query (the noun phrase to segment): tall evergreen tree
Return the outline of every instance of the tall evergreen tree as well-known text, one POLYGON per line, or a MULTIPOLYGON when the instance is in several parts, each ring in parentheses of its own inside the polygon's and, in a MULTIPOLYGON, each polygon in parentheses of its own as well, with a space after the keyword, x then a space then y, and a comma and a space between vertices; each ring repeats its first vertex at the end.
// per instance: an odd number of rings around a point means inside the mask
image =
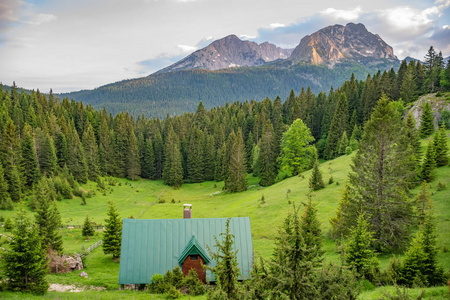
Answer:
POLYGON ((423 181, 420 188, 420 192, 418 194, 415 199, 416 213, 418 220, 418 224, 423 224, 427 215, 429 215, 433 208, 432 205, 432 201, 430 197, 430 194, 428 190, 428 185, 426 181, 423 181))
POLYGON ((41 173, 49 175, 53 174, 57 163, 57 159, 54 145, 53 140, 49 135, 49 134, 42 131, 38 131, 37 136, 39 140, 38 144, 38 156, 41 173))
POLYGON ((430 182, 434 179, 436 164, 435 157, 435 153, 433 140, 429 140, 427 150, 423 161, 422 164, 420 172, 420 178, 425 181, 430 182))
POLYGON ((127 149, 126 158, 126 174, 128 179, 134 180, 138 179, 141 172, 140 167, 140 161, 138 145, 136 136, 132 127, 132 126, 128 125, 127 135, 128 135, 127 149))
POLYGON ((197 127, 193 127, 191 133, 190 133, 188 149, 187 158, 187 166, 188 176, 190 181, 196 183, 204 181, 204 134, 202 130, 197 127))
POLYGON ((55 148, 57 159, 58 164, 61 168, 68 162, 69 158, 69 153, 67 140, 64 133, 60 131, 57 134, 55 142, 55 148))
POLYGON ((445 129, 445 125, 443 124, 442 124, 438 132, 436 132, 434 140, 435 140, 434 144, 435 156, 436 166, 438 167, 447 165, 449 161, 448 154, 448 137, 445 129))
POLYGON ((105 221, 105 229, 103 239, 103 250, 105 254, 113 254, 113 259, 120 258, 121 245, 122 223, 122 219, 121 219, 117 210, 112 201, 110 201, 109 204, 108 214, 107 212, 108 217, 105 221))
POLYGON ((68 141, 69 151, 69 157, 67 162, 67 166, 74 177, 78 182, 83 183, 87 183, 87 168, 83 150, 82 145, 79 139, 79 135, 73 126, 71 129, 70 138, 68 141))
POLYGON ((4 176, 2 164, 0 162, 0 209, 5 210, 3 209, 7 209, 12 210, 13 208, 12 200, 11 199, 8 190, 8 186, 4 176))
POLYGON ((214 180, 215 167, 215 163, 216 153, 214 145, 214 137, 211 135, 207 135, 205 138, 204 148, 203 152, 204 158, 204 178, 206 181, 210 181, 214 180))
POLYGON ((94 132, 92 125, 88 123, 85 128, 85 130, 83 134, 82 141, 84 151, 84 155, 86 163, 88 174, 88 178, 92 181, 96 181, 99 174, 99 161, 98 148, 94 132))
POLYGON ((164 147, 162 137, 159 130, 155 133, 153 143, 153 147, 155 155, 155 165, 156 173, 154 178, 151 179, 160 179, 162 178, 162 174, 164 157, 164 147))
POLYGON ((304 205, 303 213, 300 219, 301 229, 303 233, 303 237, 305 245, 306 251, 304 260, 314 262, 317 267, 322 260, 325 252, 322 249, 322 232, 320 227, 320 223, 317 212, 317 209, 312 201, 313 194, 309 192, 308 197, 308 201, 304 205))
POLYGON ((156 178, 155 157, 152 142, 150 138, 146 138, 148 139, 144 140, 144 145, 142 161, 141 170, 141 176, 144 178, 156 178))
POLYGON ((372 281, 374 280, 378 271, 378 262, 376 258, 375 253, 371 248, 371 245, 374 240, 373 238, 373 234, 370 230, 370 226, 363 213, 361 213, 358 218, 356 224, 351 231, 349 240, 346 251, 346 262, 356 269, 357 273, 362 277, 372 281))
POLYGON ((403 143, 401 143, 404 133, 400 115, 384 95, 379 101, 370 119, 365 125, 363 137, 359 145, 359 149, 352 161, 352 171, 349 176, 350 185, 349 189, 350 201, 353 210, 365 212, 366 217, 374 233, 374 244, 377 250, 384 251, 403 247, 407 240, 412 216, 411 205, 407 197, 409 186, 408 179, 411 177, 407 162, 411 155, 412 149, 403 143))
POLYGON ((3 272, 8 279, 7 283, 10 290, 17 291, 31 292, 35 294, 41 295, 45 293, 49 286, 45 278, 48 270, 45 251, 41 246, 41 238, 37 227, 33 225, 22 206, 16 215, 12 233, 13 238, 8 251, 3 254, 1 262, 3 272))
POLYGON ((89 218, 87 214, 82 228, 82 235, 88 237, 93 236, 95 233, 95 231, 92 225, 92 221, 89 218))
POLYGON ((32 189, 33 186, 39 181, 40 175, 39 165, 37 156, 35 146, 34 140, 32 136, 32 129, 28 124, 24 129, 24 136, 21 147, 22 154, 21 161, 20 165, 21 169, 23 185, 28 189, 32 189))
POLYGON ((178 188, 182 185, 183 177, 183 171, 181 157, 181 153, 179 149, 179 143, 178 138, 175 133, 172 126, 168 125, 170 126, 167 133, 167 137, 165 143, 165 152, 164 150, 165 158, 163 173, 162 173, 165 184, 178 188))
POLYGON ((315 191, 321 189, 325 187, 324 180, 323 182, 322 174, 319 168, 319 162, 316 158, 316 160, 314 164, 310 179, 309 184, 309 188, 315 191))
POLYGON ((420 136, 421 138, 425 138, 431 135, 434 131, 434 120, 430 103, 427 102, 423 104, 422 109, 421 121, 419 130, 420 136))
POLYGON ((344 93, 341 93, 331 124, 328 136, 325 152, 325 156, 328 160, 336 157, 338 153, 339 149, 339 141, 343 134, 348 128, 348 103, 347 98, 344 93))
POLYGON ((61 253, 63 250, 63 244, 62 237, 59 232, 58 229, 62 224, 60 215, 52 197, 52 193, 54 193, 48 183, 47 179, 43 178, 40 182, 36 192, 36 198, 38 202, 36 218, 36 223, 38 226, 39 232, 42 239, 42 247, 48 251, 55 250, 61 253))
POLYGON ((344 131, 339 141, 338 146, 336 153, 339 155, 344 155, 346 152, 347 147, 349 143, 348 136, 347 138, 347 133, 348 132, 344 131))
POLYGON ((400 96, 405 103, 410 103, 416 100, 417 98, 417 89, 415 77, 415 66, 414 61, 411 61, 411 62, 408 66, 403 78, 402 83, 400 87, 400 96))
POLYGON ((277 166, 276 162, 277 154, 277 147, 275 133, 272 125, 269 119, 265 125, 263 134, 259 144, 258 145, 260 148, 260 153, 259 157, 260 161, 259 169, 261 177, 259 184, 263 186, 267 186, 272 185, 275 181, 277 174, 277 166))
POLYGON ((240 129, 234 139, 230 153, 230 157, 229 161, 227 178, 226 176, 225 180, 225 184, 224 188, 231 192, 238 192, 246 190, 248 185, 246 177, 245 157, 246 157, 243 139, 241 130, 240 129))

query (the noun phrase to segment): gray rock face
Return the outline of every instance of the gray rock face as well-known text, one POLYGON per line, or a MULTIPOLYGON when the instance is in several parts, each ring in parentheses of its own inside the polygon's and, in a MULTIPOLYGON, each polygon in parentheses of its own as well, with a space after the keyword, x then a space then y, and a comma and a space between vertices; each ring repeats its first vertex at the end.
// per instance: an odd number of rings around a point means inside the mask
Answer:
POLYGON ((174 64, 157 72, 162 73, 180 70, 201 69, 212 70, 216 70, 235 67, 247 67, 258 66, 279 59, 285 59, 289 57, 292 50, 282 49, 272 44, 267 42, 260 44, 248 41, 243 41, 235 35, 231 35, 215 41, 208 46, 193 53, 185 58, 174 64))
POLYGON ((290 58, 293 62, 309 62, 315 64, 332 64, 345 58, 358 60, 366 58, 385 59, 397 60, 397 57, 394 55, 392 47, 383 41, 378 35, 370 33, 363 24, 348 23, 346 26, 336 25, 326 27, 316 32, 301 39, 300 44, 294 49, 290 58))
POLYGON ((82 270, 83 268, 83 264, 81 258, 78 254, 75 254, 73 257, 64 255, 63 257, 71 270, 82 270))

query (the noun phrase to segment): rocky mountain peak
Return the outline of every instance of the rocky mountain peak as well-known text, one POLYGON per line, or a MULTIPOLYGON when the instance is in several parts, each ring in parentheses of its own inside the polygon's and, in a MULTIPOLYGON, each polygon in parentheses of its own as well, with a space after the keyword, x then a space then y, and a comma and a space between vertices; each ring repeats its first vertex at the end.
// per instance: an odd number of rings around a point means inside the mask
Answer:
POLYGON ((249 41, 242 40, 235 35, 229 35, 221 39, 215 41, 206 47, 196 51, 190 55, 176 63, 157 72, 161 73, 180 70, 198 69, 215 70, 234 67, 247 67, 258 66, 279 59, 285 59, 289 57, 292 50, 282 49, 270 43, 266 42, 259 44, 249 41))
POLYGON ((395 60, 398 58, 394 55, 392 47, 383 41, 379 36, 368 31, 363 24, 348 23, 346 26, 338 25, 334 25, 326 27, 316 32, 301 39, 300 43, 293 51, 290 59, 295 62, 309 62, 315 64, 333 64, 345 58, 354 59, 372 58, 379 59, 391 59, 395 60))

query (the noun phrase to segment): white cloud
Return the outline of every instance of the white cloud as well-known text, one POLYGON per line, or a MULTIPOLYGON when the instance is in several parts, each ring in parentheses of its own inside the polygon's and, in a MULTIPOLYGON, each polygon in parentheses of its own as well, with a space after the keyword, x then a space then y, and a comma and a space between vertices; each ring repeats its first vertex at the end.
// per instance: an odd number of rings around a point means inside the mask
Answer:
POLYGON ((177 45, 177 48, 181 50, 181 51, 185 53, 189 53, 194 51, 198 49, 197 48, 196 46, 182 45, 177 45))
POLYGON ((256 38, 256 36, 249 35, 243 34, 238 36, 240 37, 239 38, 243 40, 251 40, 256 38))
POLYGON ((29 20, 25 22, 28 23, 28 24, 36 26, 40 25, 44 23, 55 21, 57 18, 55 15, 51 14, 38 14, 36 15, 35 15, 29 20))
POLYGON ((19 14, 18 12, 23 5, 23 2, 20 0, 2 0, 0 3, 0 28, 4 26, 6 24, 13 22, 17 22, 19 19, 19 14))
POLYGON ((278 28, 287 26, 285 24, 277 23, 273 23, 269 25, 269 28, 275 29, 278 28))
POLYGON ((354 21, 361 15, 362 11, 361 7, 357 5, 357 7, 351 10, 341 10, 333 8, 328 8, 320 12, 323 15, 327 15, 333 17, 333 18, 348 21, 354 21))

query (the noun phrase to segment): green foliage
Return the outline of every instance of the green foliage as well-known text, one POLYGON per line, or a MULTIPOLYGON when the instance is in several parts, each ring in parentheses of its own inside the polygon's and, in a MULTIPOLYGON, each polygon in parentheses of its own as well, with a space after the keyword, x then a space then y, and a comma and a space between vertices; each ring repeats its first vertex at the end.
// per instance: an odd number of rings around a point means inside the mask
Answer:
POLYGON ((184 279, 183 286, 185 286, 189 288, 189 295, 194 296, 202 295, 205 293, 205 289, 202 283, 198 277, 198 276, 197 272, 193 269, 191 269, 188 273, 188 274, 184 279))
POLYGON ((277 154, 277 143, 275 133, 272 125, 270 121, 268 120, 265 125, 263 134, 261 139, 258 145, 260 147, 259 160, 259 171, 261 178, 260 185, 265 186, 272 185, 275 181, 277 174, 277 166, 276 162, 277 154))
POLYGON ((421 138, 425 138, 431 135, 434 131, 434 118, 432 113, 432 109, 430 103, 426 102, 425 102, 422 107, 422 112, 420 126, 419 130, 419 134, 421 138))
POLYGON ((22 207, 21 207, 16 215, 12 235, 13 239, 10 244, 9 251, 3 252, 1 263, 2 269, 8 281, 8 288, 13 291, 18 291, 29 292, 40 295, 44 294, 47 290, 49 286, 45 277, 47 273, 47 265, 45 247, 41 247, 41 240, 38 229, 32 223, 22 207))
POLYGON ((441 126, 438 132, 436 132, 434 140, 434 144, 435 156, 436 166, 438 167, 447 165, 449 161, 448 156, 448 147, 447 143, 448 139, 447 134, 445 129, 445 125, 441 125, 441 126))
POLYGON ((4 223, 4 227, 5 231, 11 231, 13 228, 13 224, 10 218, 8 217, 7 217, 4 223))
POLYGON ((246 177, 246 164, 245 160, 246 158, 243 140, 241 131, 239 130, 233 141, 229 162, 228 174, 225 180, 225 189, 231 192, 238 192, 245 191, 248 185, 246 177))
POLYGON ((88 237, 93 236, 95 233, 95 231, 92 225, 92 221, 89 218, 87 214, 86 217, 86 218, 83 224, 82 231, 82 235, 88 237))
POLYGON ((208 295, 208 298, 217 299, 221 299, 223 295, 227 299, 239 299, 240 290, 239 292, 238 280, 240 273, 238 266, 236 254, 238 250, 234 250, 234 235, 230 233, 230 218, 228 218, 226 222, 225 232, 219 235, 223 238, 221 243, 217 237, 214 238, 216 242, 215 247, 217 248, 217 252, 212 252, 208 246, 208 251, 212 259, 216 261, 216 266, 210 269, 215 277, 217 288, 212 293, 208 295))
POLYGON ((301 172, 310 168, 316 157, 316 148, 310 144, 314 140, 308 127, 305 125, 301 119, 297 119, 283 135, 281 143, 281 153, 278 159, 280 166, 280 170, 286 172, 289 176, 293 176, 297 175, 301 172))
POLYGON ((111 200, 109 204, 108 217, 105 221, 105 228, 102 247, 105 254, 112 254, 114 260, 120 256, 121 245, 121 241, 122 221, 120 218, 116 208, 111 200))
POLYGON ((337 152, 339 155, 343 155, 346 154, 346 149, 349 143, 346 131, 344 131, 340 139, 338 144, 338 148, 337 152))
POLYGON ((31 127, 28 125, 24 128, 25 134, 21 147, 22 159, 20 164, 23 178, 23 184, 27 189, 31 189, 38 182, 40 177, 40 173, 39 164, 34 141, 31 131, 32 131, 31 127))
POLYGON ((330 233, 331 237, 335 239, 345 237, 349 234, 357 212, 351 209, 350 200, 349 190, 349 186, 345 184, 345 188, 342 192, 341 197, 338 203, 338 207, 336 211, 336 216, 330 219, 330 223, 332 227, 330 233))
MULTIPOLYGON (((343 93, 341 93, 339 100, 337 104, 331 124, 326 146, 325 153, 325 158, 330 159, 337 157, 341 149, 341 140, 344 133, 347 130, 349 118, 348 113, 348 101, 346 95, 343 93)), ((345 133, 345 139, 347 136, 345 133)), ((346 149, 343 147, 344 151, 346 149)))
POLYGON ((170 285, 166 290, 164 295, 166 299, 177 299, 183 296, 183 294, 177 289, 174 286, 170 285))
POLYGON ((374 240, 373 238, 373 234, 370 230, 369 225, 364 213, 361 213, 358 218, 355 226, 351 230, 348 244, 346 250, 346 263, 351 266, 354 267, 359 276, 373 282, 377 281, 379 271, 378 262, 374 250, 370 249, 374 240))
POLYGON ((13 204, 8 191, 8 185, 4 177, 3 168, 1 162, 0 165, 0 209, 4 210, 9 209, 7 210, 12 210, 13 208, 13 204))
POLYGON ((163 275, 156 273, 151 277, 150 282, 147 286, 147 288, 150 293, 161 294, 165 292, 167 287, 167 285, 166 283, 163 275))
POLYGON ((433 209, 432 201, 430 197, 430 194, 428 190, 428 185, 426 181, 423 181, 420 188, 420 191, 416 197, 414 202, 416 207, 416 214, 418 219, 418 223, 421 224, 425 221, 427 215, 429 215, 431 210, 433 209))
POLYGON ((432 140, 429 140, 427 150, 423 161, 421 167, 420 174, 420 178, 425 181, 431 182, 434 178, 435 174, 436 163, 435 158, 435 153, 434 144, 432 140))
POLYGON ((39 233, 42 239, 42 246, 46 251, 53 250, 62 253, 63 249, 63 244, 61 235, 57 229, 62 226, 61 217, 55 202, 54 199, 55 192, 53 187, 46 178, 42 178, 37 189, 36 198, 38 201, 36 212, 36 223, 38 227, 39 233))
POLYGON ((178 289, 180 289, 183 285, 183 281, 184 279, 183 274, 179 266, 178 266, 171 270, 168 270, 164 276, 164 280, 169 284, 173 286, 178 289))
POLYGON ((182 184, 183 172, 181 158, 181 154, 179 148, 179 142, 177 137, 171 125, 168 130, 168 135, 166 140, 164 153, 165 155, 165 159, 163 173, 163 178, 165 183, 172 186, 176 188, 180 187, 182 184))
POLYGON ((310 179, 309 185, 310 189, 314 190, 315 191, 321 189, 325 187, 325 184, 322 177, 322 174, 319 168, 319 163, 317 159, 316 161, 314 164, 314 165, 310 179))
POLYGON ((412 220, 412 208, 407 196, 409 189, 410 179, 414 173, 408 163, 413 151, 407 144, 401 142, 404 137, 404 131, 400 117, 398 113, 386 97, 382 96, 375 108, 369 120, 365 125, 364 132, 358 151, 354 157, 351 165, 352 171, 349 175, 349 209, 355 212, 363 211, 374 234, 374 245, 377 250, 382 252, 402 248, 406 245, 412 220))

